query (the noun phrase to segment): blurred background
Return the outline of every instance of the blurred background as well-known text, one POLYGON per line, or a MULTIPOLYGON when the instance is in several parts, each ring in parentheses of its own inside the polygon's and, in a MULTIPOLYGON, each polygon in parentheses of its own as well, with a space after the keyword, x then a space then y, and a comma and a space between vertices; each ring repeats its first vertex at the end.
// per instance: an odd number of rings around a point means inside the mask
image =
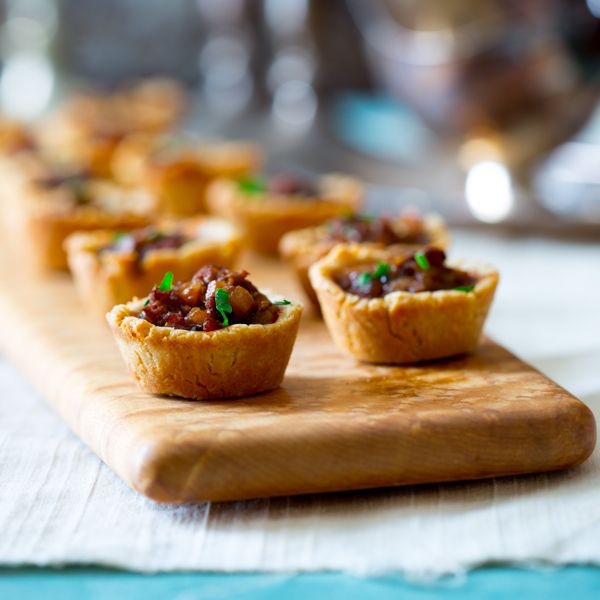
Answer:
POLYGON ((193 108, 184 127, 203 135, 256 139, 266 145, 272 167, 299 167, 309 172, 339 170, 355 174, 369 182, 369 203, 377 209, 413 204, 440 212, 453 224, 521 228, 599 237, 600 222, 600 0, 208 0, 4 0, 0 2, 0 106, 5 115, 35 121, 74 89, 90 86, 111 89, 133 78, 163 74, 182 81, 191 93, 193 108))

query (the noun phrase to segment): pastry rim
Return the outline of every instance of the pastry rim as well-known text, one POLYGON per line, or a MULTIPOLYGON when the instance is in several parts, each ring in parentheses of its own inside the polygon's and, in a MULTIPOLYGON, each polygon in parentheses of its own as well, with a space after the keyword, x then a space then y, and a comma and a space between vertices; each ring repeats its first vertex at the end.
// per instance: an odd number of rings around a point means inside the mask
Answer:
MULTIPOLYGON (((313 259, 313 263, 325 256, 337 245, 350 245, 354 243, 339 241, 331 241, 323 239, 322 233, 325 229, 325 225, 318 225, 288 232, 282 236, 279 245, 279 252, 285 259, 305 264, 307 269, 310 265, 309 260, 313 259)), ((450 242, 447 227, 442 217, 436 213, 426 213, 423 218, 426 232, 430 240, 425 243, 399 242, 387 245, 374 241, 354 242, 358 245, 384 249, 405 248, 416 248, 431 245, 444 249, 448 247, 450 242)), ((391 220, 401 220, 403 215, 398 215, 391 220)))
MULTIPOLYGON (((198 343, 201 339, 210 339, 214 340, 220 337, 229 337, 243 331, 247 331, 251 335, 254 330, 263 332, 267 329, 278 328, 282 325, 300 318, 304 307, 298 302, 278 306, 280 314, 275 322, 266 324, 233 324, 218 330, 208 332, 200 331, 192 331, 166 326, 156 325, 147 320, 134 315, 143 309, 147 297, 134 299, 127 303, 114 306, 106 315, 109 324, 117 329, 129 342, 144 343, 146 336, 163 341, 186 342, 198 343), (131 326, 131 330, 143 335, 139 336, 132 336, 128 326, 131 326), (125 329, 129 335, 124 334, 125 329)), ((268 296, 272 302, 281 299, 278 297, 274 300, 272 296, 268 296)))
POLYGON ((296 194, 291 198, 284 194, 275 194, 267 191, 261 194, 249 195, 239 190, 237 181, 227 178, 219 178, 210 184, 207 195, 210 206, 211 199, 216 202, 215 196, 248 214, 270 214, 277 213, 306 217, 306 213, 323 212, 329 213, 331 208, 355 207, 360 203, 363 190, 361 182, 353 177, 337 173, 329 173, 320 176, 317 180, 318 193, 314 196, 296 194))
POLYGON ((389 253, 382 249, 370 247, 358 244, 338 244, 326 256, 312 265, 309 269, 310 279, 315 289, 325 289, 343 301, 347 305, 375 307, 384 307, 388 310, 398 304, 430 304, 446 298, 454 298, 480 296, 491 287, 495 288, 499 278, 498 270, 486 262, 463 259, 449 259, 446 264, 451 267, 464 270, 478 278, 472 291, 466 292, 450 289, 418 292, 394 291, 379 297, 371 298, 365 298, 349 292, 340 287, 334 280, 332 275, 341 269, 349 266, 372 263, 377 260, 389 258, 389 253))
MULTIPOLYGON (((194 238, 177 248, 158 248, 147 251, 141 260, 136 261, 141 274, 162 263, 183 262, 209 251, 218 251, 229 247, 232 251, 241 250, 243 243, 243 238, 235 226, 221 218, 201 216, 197 218, 180 220, 192 229, 196 224, 208 223, 206 225, 217 224, 228 229, 228 236, 221 239, 204 240, 200 237, 194 238)), ((126 264, 131 262, 133 253, 129 251, 114 251, 101 256, 98 251, 108 239, 112 231, 108 229, 101 229, 85 232, 76 232, 67 237, 65 241, 65 248, 68 254, 86 254, 92 257, 95 263, 104 268, 117 264, 126 264)), ((163 227, 177 227, 177 220, 165 219, 154 224, 159 229, 163 227)))

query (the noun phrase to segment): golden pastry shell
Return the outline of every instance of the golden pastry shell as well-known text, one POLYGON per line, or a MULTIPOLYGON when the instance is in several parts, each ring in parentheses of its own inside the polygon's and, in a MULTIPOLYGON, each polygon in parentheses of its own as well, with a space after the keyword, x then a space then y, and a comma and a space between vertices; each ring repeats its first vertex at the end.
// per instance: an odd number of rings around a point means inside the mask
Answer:
POLYGON ((368 299, 343 291, 332 278, 340 270, 390 260, 390 252, 357 245, 338 245, 325 257, 311 266, 309 272, 311 283, 317 294, 325 322, 337 346, 346 353, 360 360, 376 363, 404 364, 436 359, 472 352, 477 347, 481 333, 498 281, 498 273, 492 266, 472 261, 448 261, 448 265, 471 272, 478 280, 473 290, 467 293, 453 290, 413 293, 397 291, 378 298, 368 299))
POLYGON ((137 300, 127 304, 115 306, 106 316, 126 364, 140 387, 149 393, 170 395, 199 400, 240 397, 273 389, 281 384, 295 342, 303 307, 294 303, 279 307, 279 317, 275 323, 264 325, 253 324, 249 325, 237 324, 212 332, 196 332, 156 326, 145 320, 134 316, 143 308, 144 300, 137 300))

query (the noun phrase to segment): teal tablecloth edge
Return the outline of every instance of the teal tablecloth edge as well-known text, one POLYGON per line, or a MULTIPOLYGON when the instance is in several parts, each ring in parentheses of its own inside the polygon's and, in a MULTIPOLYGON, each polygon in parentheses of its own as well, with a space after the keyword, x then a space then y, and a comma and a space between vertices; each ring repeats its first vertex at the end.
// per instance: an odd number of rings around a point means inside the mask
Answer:
POLYGON ((339 573, 267 574, 168 573, 151 575, 97 568, 38 569, 34 568, 0 568, 0 598, 26 600, 80 599, 99 600, 122 598, 129 600, 208 600, 230 598, 245 600, 301 600, 317 598, 352 600, 404 598, 422 600, 433 598, 498 600, 508 598, 528 599, 533 598, 600 598, 600 567, 572 566, 558 569, 534 570, 504 567, 481 568, 463 576, 422 583, 411 582, 401 576, 388 576, 364 578, 339 573))

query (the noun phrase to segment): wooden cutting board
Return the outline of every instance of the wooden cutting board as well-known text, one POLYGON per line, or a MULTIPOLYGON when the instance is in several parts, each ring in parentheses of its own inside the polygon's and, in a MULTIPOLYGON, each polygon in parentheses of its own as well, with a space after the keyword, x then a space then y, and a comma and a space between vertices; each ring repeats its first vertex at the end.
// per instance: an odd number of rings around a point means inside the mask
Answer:
MULTIPOLYGON (((560 469, 580 464, 591 454, 595 444, 595 421, 589 409, 559 386, 488 339, 473 356, 409 368, 362 365, 338 353, 321 321, 307 309, 284 384, 276 391, 244 399, 197 402, 150 396, 138 390, 129 376, 106 324, 86 316, 67 275, 32 281, 13 273, 5 259, 0 273, 1 347, 84 442, 131 487, 159 502, 182 502, 238 499, 479 478, 560 469)), ((282 292, 289 297, 302 297, 291 274, 275 261, 248 256, 243 264, 256 284, 282 292)))

